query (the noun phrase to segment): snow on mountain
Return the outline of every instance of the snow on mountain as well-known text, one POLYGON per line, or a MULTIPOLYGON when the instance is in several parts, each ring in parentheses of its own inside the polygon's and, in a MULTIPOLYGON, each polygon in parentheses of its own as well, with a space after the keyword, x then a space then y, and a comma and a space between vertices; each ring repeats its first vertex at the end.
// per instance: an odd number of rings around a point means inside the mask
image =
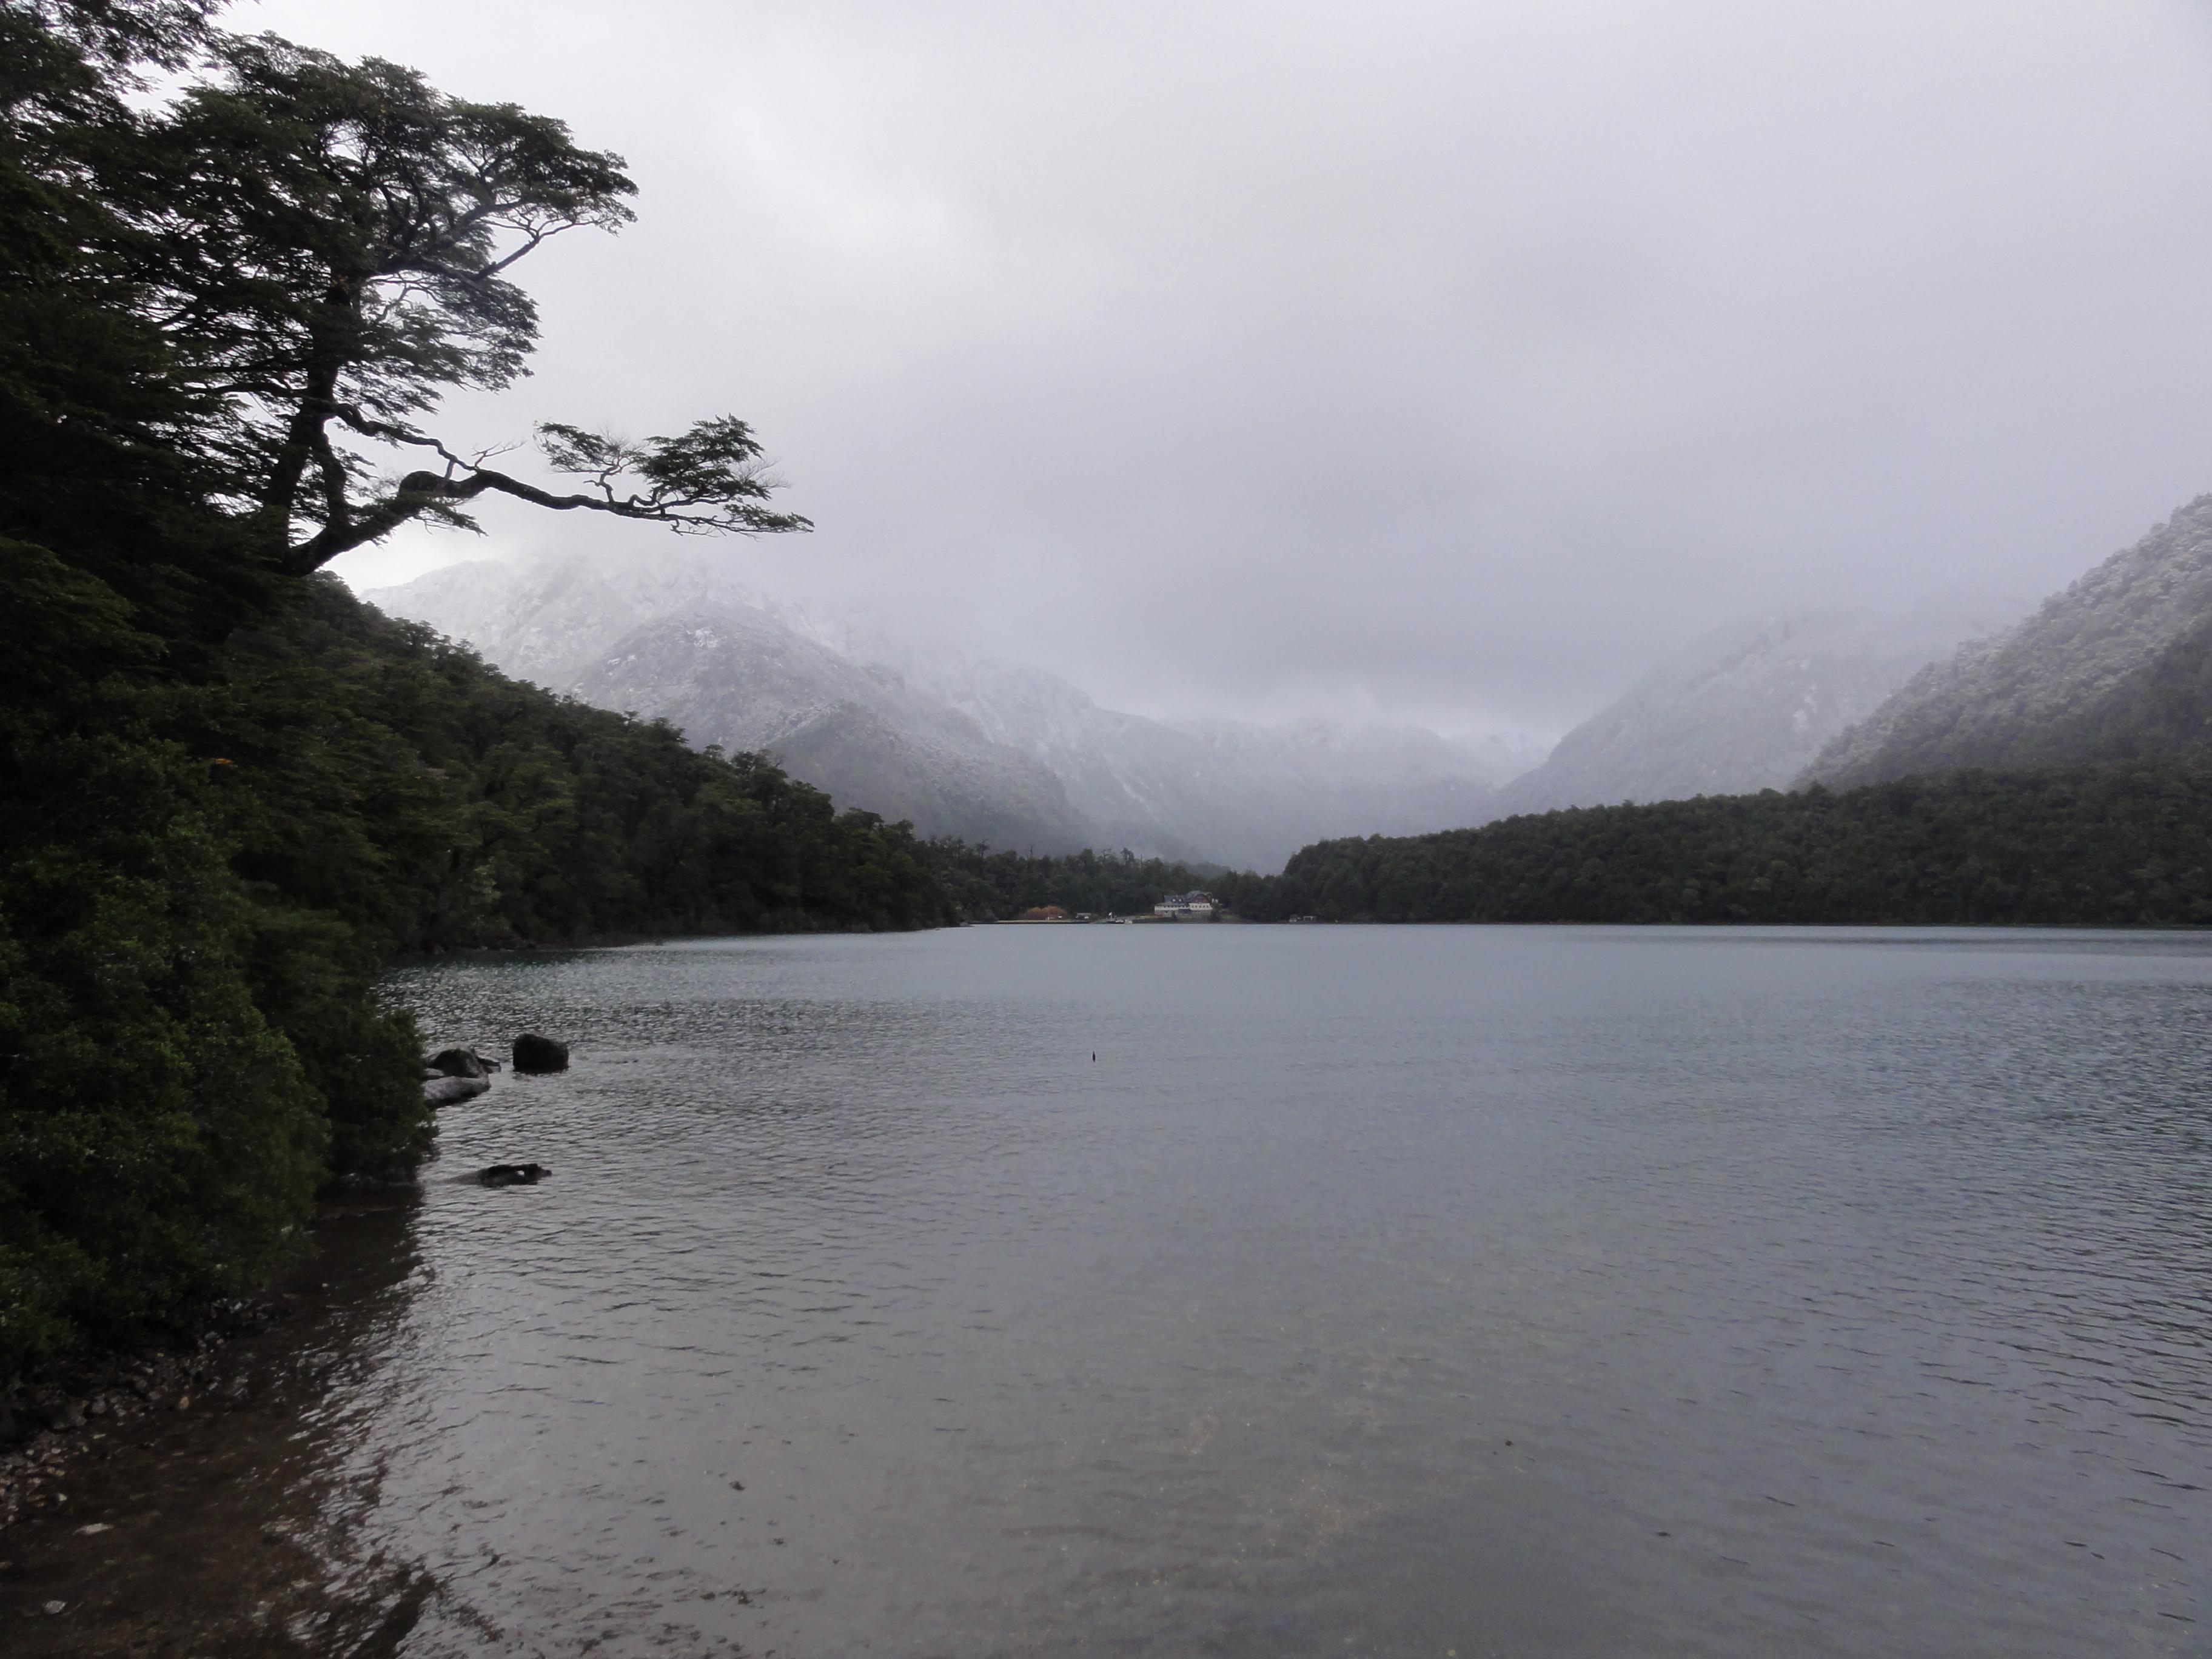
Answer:
POLYGON ((1080 690, 1045 671, 1000 659, 939 658, 929 683, 995 738, 1038 759, 1061 777, 1072 800, 1113 847, 1155 847, 1171 856, 1200 857, 1270 870, 1314 840, 1348 835, 1413 833, 1474 823, 1489 815, 1492 793, 1516 768, 1516 752, 1506 747, 1455 742, 1411 724, 1378 724, 1347 728, 1318 721, 1275 726, 1232 720, 1162 720, 1102 708, 1080 690))
POLYGON ((1494 810, 1500 815, 1583 805, 1745 793, 1788 787, 1832 738, 1870 713, 1918 670, 2018 612, 2019 604, 1990 595, 1934 597, 1901 615, 1856 610, 1742 621, 1715 632, 1645 676, 1614 702, 1564 737, 1544 763, 1500 790, 1494 810))
POLYGON ((866 612, 817 614, 754 589, 705 558, 683 552, 602 566, 562 556, 456 565, 365 598, 468 642, 501 669, 597 705, 671 720, 695 743, 774 752, 794 775, 830 791, 839 802, 913 820, 920 830, 1044 852, 1084 845, 1272 870, 1304 843, 1331 836, 1424 831, 1473 823, 1488 816, 1493 789, 1534 758, 1510 740, 1455 741, 1411 724, 1264 726, 1246 721, 1164 721, 1103 708, 1079 689, 1047 671, 917 638, 866 612))
POLYGON ((2154 757, 2212 748, 2212 685, 2208 685, 2207 662, 2212 656, 2212 495, 2187 504, 2130 547, 2114 554, 2001 635, 1972 643, 1917 674, 1864 720, 1827 744, 1808 769, 1806 779, 1841 787, 1913 773, 2154 757))
POLYGON ((595 705, 671 720, 696 745, 770 753, 794 775, 830 792, 836 802, 911 821, 924 836, 951 835, 1037 852, 1073 851, 1089 842, 1088 828, 1048 769, 988 737, 969 720, 886 672, 860 665, 802 632, 768 599, 701 561, 680 556, 600 567, 575 557, 477 562, 442 568, 402 586, 365 594, 373 604, 466 641, 501 670, 595 705))

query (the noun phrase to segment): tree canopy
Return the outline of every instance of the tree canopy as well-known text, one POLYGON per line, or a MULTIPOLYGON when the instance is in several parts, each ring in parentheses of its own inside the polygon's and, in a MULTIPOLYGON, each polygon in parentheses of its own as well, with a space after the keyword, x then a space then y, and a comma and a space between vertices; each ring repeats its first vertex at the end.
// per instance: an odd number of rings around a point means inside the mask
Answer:
POLYGON ((434 1142, 414 1028, 375 989, 391 953, 684 932, 923 927, 951 918, 945 891, 908 829, 834 804, 757 757, 695 753, 673 730, 588 708, 507 680, 453 646, 369 612, 319 568, 336 554, 426 514, 459 522, 484 493, 709 532, 803 529, 773 509, 752 431, 728 416, 636 444, 563 424, 544 434, 554 489, 451 452, 429 426, 446 390, 507 386, 524 368, 538 325, 518 264, 563 231, 625 223, 632 188, 617 158, 579 148, 557 121, 445 96, 410 70, 220 31, 197 0, 0 0, 0 1378, 94 1346, 175 1337, 301 1250, 319 1188, 404 1178, 434 1142))
POLYGON ((2212 768, 2189 765, 2118 764, 1915 777, 1836 793, 1824 789, 1559 811, 1424 836, 1352 838, 1315 844, 1293 856, 1281 875, 1244 889, 1243 908, 1262 919, 1304 915, 1344 921, 2173 926, 2212 926, 2212 768))
POLYGON ((636 190, 617 155, 579 147, 564 124, 509 104, 472 101, 441 92, 416 70, 374 58, 354 63, 267 34, 240 36, 215 29, 202 5, 120 0, 9 2, 6 33, 19 69, 6 88, 9 173, 24 235, 19 254, 51 288, 98 303, 106 326, 129 339, 146 392, 158 395, 118 438, 191 458, 208 499, 270 566, 297 577, 418 518, 467 526, 469 503, 493 493, 556 510, 600 513, 696 533, 770 534, 808 529, 807 520, 768 505, 775 483, 750 427, 731 415, 702 419, 677 435, 629 441, 566 422, 539 431, 543 459, 581 487, 546 487, 453 448, 426 424, 451 388, 504 389, 523 373, 538 337, 538 308, 514 276, 519 264, 564 232, 622 228, 636 190), (133 99, 136 70, 191 64, 200 72, 170 100, 133 99))

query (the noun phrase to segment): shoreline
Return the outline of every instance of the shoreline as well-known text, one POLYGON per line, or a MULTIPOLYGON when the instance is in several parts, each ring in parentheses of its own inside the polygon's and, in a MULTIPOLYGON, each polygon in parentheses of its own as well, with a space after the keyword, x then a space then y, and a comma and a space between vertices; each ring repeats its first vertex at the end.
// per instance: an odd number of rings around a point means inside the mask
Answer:
POLYGON ((343 1530, 328 1525, 330 1502, 343 1499, 344 1437, 325 1414, 331 1398, 362 1374, 364 1334, 413 1273, 412 1194, 394 1190, 385 1202, 357 1200, 327 1206, 313 1223, 317 1253, 252 1305, 256 1321, 175 1358, 179 1382, 162 1400, 137 1396, 73 1430, 43 1431, 15 1450, 38 1484, 0 1535, 0 1624, 23 1659, 83 1659, 100 1654, 393 1652, 419 1610, 427 1580, 403 1563, 392 1583, 374 1570, 360 1577, 345 1554, 343 1530), (301 1645, 302 1630, 320 1631, 323 1640, 301 1645))
POLYGON ((412 1210, 418 1188, 392 1188, 387 1202, 363 1197, 321 1204, 312 1224, 317 1247, 307 1259, 280 1273, 254 1295, 223 1305, 198 1337, 179 1346, 121 1350, 66 1362, 17 1380, 0 1394, 0 1555, 14 1529, 28 1520, 70 1514, 69 1482, 118 1448, 104 1444, 163 1417, 205 1416, 251 1401, 256 1340, 287 1325, 328 1288, 320 1274, 327 1254, 325 1235, 349 1218, 412 1210))
POLYGON ((46 1417, 49 1420, 0 1455, 0 1549, 9 1529, 25 1520, 46 1513, 66 1514, 70 1502, 65 1483, 110 1435, 162 1412, 182 1414, 239 1398, 240 1376, 223 1376, 225 1352, 238 1333, 207 1334, 192 1349, 118 1355, 76 1372, 66 1384, 57 1382, 25 1387, 9 1409, 46 1417))

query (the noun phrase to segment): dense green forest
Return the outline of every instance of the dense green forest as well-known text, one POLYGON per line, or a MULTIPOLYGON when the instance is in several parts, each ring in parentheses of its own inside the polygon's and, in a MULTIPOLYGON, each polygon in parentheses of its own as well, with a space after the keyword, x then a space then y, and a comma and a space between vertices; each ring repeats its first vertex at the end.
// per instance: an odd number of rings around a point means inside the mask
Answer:
POLYGON ((1202 886, 1246 920, 1394 922, 2212 926, 2212 764, 2114 763, 2007 773, 1955 772, 1834 792, 1823 789, 1562 811, 1420 836, 1346 838, 1303 848, 1279 877, 1213 871, 1121 855, 1026 856, 945 842, 930 844, 945 884, 967 917, 1007 919, 1035 905, 1126 915, 1147 911, 1162 893, 1202 886))
POLYGON ((1302 849, 1278 878, 1248 885, 1240 903, 1256 920, 1304 915, 1344 921, 1889 924, 2212 925, 2212 765, 2132 764, 1916 777, 1835 793, 1825 790, 1570 810, 1424 836, 1338 840, 1302 849))
POLYGON ((392 951, 674 932, 928 927, 954 915, 928 856, 903 828, 848 811, 753 757, 694 754, 673 730, 586 708, 504 679, 468 653, 362 607, 318 568, 331 556, 424 516, 464 525, 468 502, 494 493, 550 508, 741 532, 805 528, 769 508, 750 432, 726 416, 640 446, 549 428, 544 459, 588 483, 570 496, 462 460, 415 423, 449 386, 505 385, 534 340, 534 311, 509 276, 514 257, 565 228, 620 223, 629 187, 617 159, 577 149, 557 122, 444 97, 407 70, 221 33, 192 0, 0 0, 0 1379, 86 1348, 173 1337, 299 1253, 319 1188, 404 1176, 432 1144, 414 1030, 374 994, 392 951), (379 450, 442 463, 392 481, 376 471, 379 450))
POLYGON ((1263 878, 1136 856, 1126 849, 1115 855, 1088 850, 1066 856, 1028 855, 944 839, 928 844, 941 880, 965 919, 977 921, 1012 919, 1029 908, 1058 905, 1074 914, 1146 915, 1167 894, 1203 888, 1229 900, 1264 887, 1263 878))

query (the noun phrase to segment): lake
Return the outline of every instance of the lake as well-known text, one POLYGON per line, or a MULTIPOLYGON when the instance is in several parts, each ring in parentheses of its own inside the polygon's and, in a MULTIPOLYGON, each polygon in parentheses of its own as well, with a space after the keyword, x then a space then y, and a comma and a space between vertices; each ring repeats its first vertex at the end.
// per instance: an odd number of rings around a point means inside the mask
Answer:
MULTIPOLYGON (((2159 934, 1235 927, 997 927, 908 936, 708 941, 579 954, 452 958, 394 976, 433 1048, 544 1030, 573 1043, 574 1066, 450 1109, 419 1206, 339 1237, 327 1309, 275 1346, 295 1393, 221 1468, 236 1526, 277 1515, 289 1565, 253 1594, 302 1650, 440 1654, 1066 1655, 2100 1655, 2204 1652, 2212 1620, 2212 937, 2159 934), (453 1177, 489 1162, 552 1165, 540 1187, 489 1191, 453 1177)), ((98 1541, 131 1583, 127 1526, 98 1541)))

